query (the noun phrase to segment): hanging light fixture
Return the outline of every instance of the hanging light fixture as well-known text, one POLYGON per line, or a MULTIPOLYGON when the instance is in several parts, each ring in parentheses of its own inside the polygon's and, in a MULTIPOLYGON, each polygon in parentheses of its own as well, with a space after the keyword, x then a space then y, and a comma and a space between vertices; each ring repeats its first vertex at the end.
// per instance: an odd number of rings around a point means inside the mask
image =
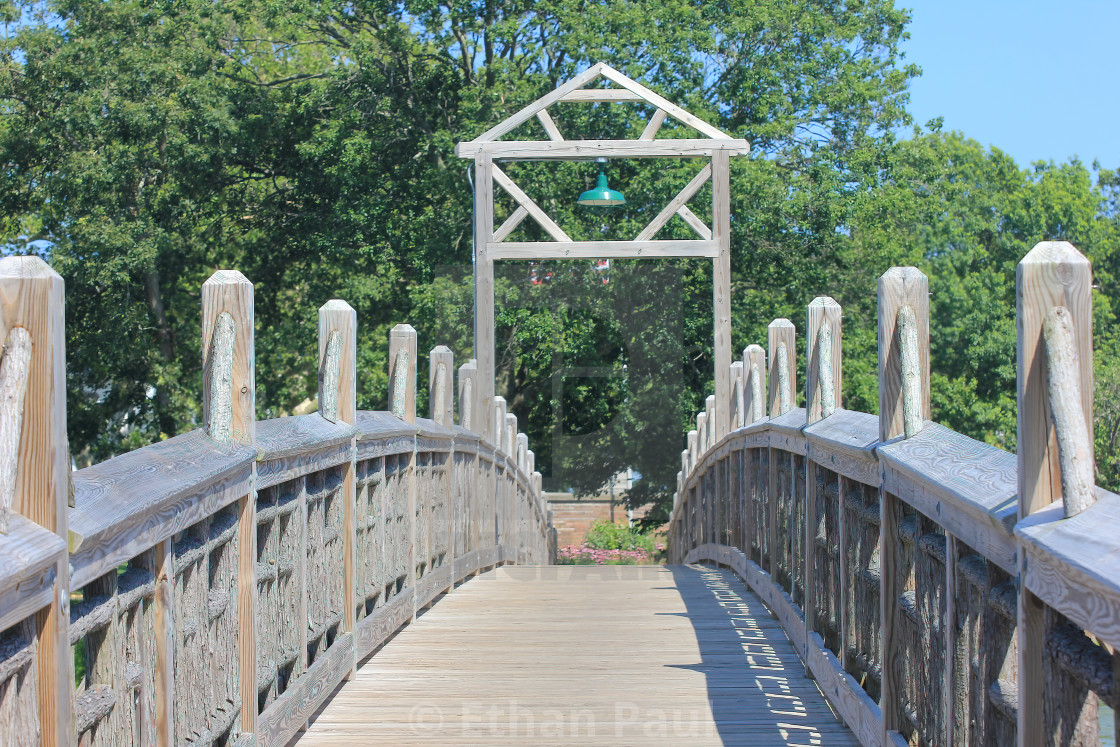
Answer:
POLYGON ((609 188, 606 176, 603 169, 607 162, 607 158, 600 158, 596 160, 600 165, 600 172, 598 176, 596 186, 592 189, 581 193, 578 199, 578 204, 589 206, 617 206, 625 203, 625 198, 621 192, 609 188))

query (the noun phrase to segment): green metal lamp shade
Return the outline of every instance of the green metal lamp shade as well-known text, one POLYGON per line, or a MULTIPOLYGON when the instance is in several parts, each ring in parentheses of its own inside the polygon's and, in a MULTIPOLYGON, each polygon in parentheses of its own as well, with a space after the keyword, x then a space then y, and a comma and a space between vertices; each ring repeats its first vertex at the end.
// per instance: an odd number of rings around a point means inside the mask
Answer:
POLYGON ((598 176, 596 187, 581 194, 578 199, 578 204, 582 205, 599 206, 617 206, 625 203, 625 199, 621 192, 609 188, 605 174, 601 171, 598 176))

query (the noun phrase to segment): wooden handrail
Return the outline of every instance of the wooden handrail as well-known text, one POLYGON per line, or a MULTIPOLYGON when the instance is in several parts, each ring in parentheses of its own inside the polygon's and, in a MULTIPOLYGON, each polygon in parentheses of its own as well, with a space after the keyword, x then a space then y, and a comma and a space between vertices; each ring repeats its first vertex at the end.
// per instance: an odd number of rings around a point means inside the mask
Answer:
MULTIPOLYGON (((38 261, 0 259, 0 283, 12 283, 0 297, 39 296, 45 305, 33 324, 4 307, 0 332, 24 323, 32 342, 22 439, 30 438, 47 462, 18 465, 32 491, 16 488, 6 534, 0 534, 0 711, 11 716, 4 733, 19 743, 114 745, 141 744, 285 744, 357 664, 455 584, 490 567, 513 562, 548 563, 555 555, 555 539, 526 435, 517 433, 516 417, 502 413, 506 439, 495 446, 453 421, 450 350, 440 347, 432 353, 433 420, 415 417, 415 330, 403 324, 392 330, 392 413, 355 410, 356 317, 349 305, 335 299, 320 309, 320 413, 256 422, 252 329, 253 286, 238 272, 220 271, 204 285, 204 427, 73 473, 73 508, 66 509, 66 480, 42 481, 35 469, 65 475, 65 451, 41 448, 64 412, 36 381, 61 382, 61 348, 37 335, 61 316, 61 280, 38 261), (71 643, 81 652, 86 675, 71 688, 71 643)), ((458 410, 469 415, 473 398, 469 376, 458 410)))
MULTIPOLYGON (((714 562, 731 568, 766 602, 845 721, 863 743, 1080 744, 1096 735, 1096 703, 1120 706, 1115 676, 1120 662, 1111 652, 1120 646, 1120 543, 1115 533, 1120 497, 1092 485, 1090 424, 1089 265, 1071 245, 1043 243, 1023 260, 1019 277, 1020 451, 1016 456, 929 421, 928 282, 915 268, 893 268, 880 279, 880 416, 838 409, 816 421, 806 409, 780 407, 770 419, 744 425, 683 464, 670 523, 670 554, 676 562, 714 562)), ((771 376, 790 345, 770 325, 771 376)), ((809 343, 827 350, 827 333, 815 330, 811 312, 809 343)), ((807 371, 811 383, 823 376, 824 366, 807 371)))

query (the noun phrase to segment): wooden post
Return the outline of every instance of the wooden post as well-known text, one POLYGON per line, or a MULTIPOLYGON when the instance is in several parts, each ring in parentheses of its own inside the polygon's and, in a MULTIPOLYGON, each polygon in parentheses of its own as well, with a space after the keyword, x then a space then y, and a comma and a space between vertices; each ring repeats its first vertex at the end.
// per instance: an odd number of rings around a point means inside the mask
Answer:
MULTIPOLYGON (((494 283, 494 266, 487 247, 493 236, 493 164, 490 156, 480 152, 475 159, 474 246, 475 309, 474 320, 475 357, 478 371, 478 391, 475 399, 481 412, 488 413, 495 393, 495 359, 494 320, 495 316, 494 283)), ((500 438, 490 432, 491 425, 484 419, 480 424, 484 427, 480 434, 495 443, 500 443, 500 438)))
POLYGON ((719 418, 717 411, 717 397, 714 395, 708 395, 705 400, 705 421, 707 430, 704 437, 705 445, 705 450, 713 448, 720 437, 716 435, 718 429, 716 423, 719 418))
POLYGON ((717 442, 734 426, 730 423, 729 414, 730 381, 729 374, 732 358, 731 348, 730 233, 730 195, 729 164, 730 154, 726 151, 716 151, 712 157, 712 237, 718 246, 718 255, 713 261, 714 362, 715 368, 715 396, 718 403, 715 413, 712 442, 717 442))
POLYGON ((504 397, 498 396, 491 397, 491 417, 489 418, 490 424, 487 430, 496 451, 502 451, 505 431, 506 413, 506 402, 504 397))
POLYGON ((523 433, 516 433, 516 460, 518 468, 527 474, 530 474, 532 470, 528 468, 528 436, 523 433))
POLYGON ((695 467, 698 460, 699 451, 698 434, 698 430, 690 430, 686 437, 687 443, 688 462, 686 474, 690 474, 695 467))
POLYGON ((512 413, 507 413, 505 417, 505 429, 503 443, 503 450, 510 459, 514 460, 516 456, 516 448, 518 425, 516 415, 512 413))
POLYGON ((773 320, 768 327, 769 379, 769 411, 772 417, 784 414, 796 406, 796 328, 787 318, 773 320))
MULTIPOLYGON (((332 422, 352 425, 356 424, 356 312, 347 302, 335 299, 327 302, 319 309, 319 392, 320 412, 324 418, 332 422)), ((343 568, 344 604, 342 616, 342 628, 344 632, 353 632, 355 628, 355 608, 356 528, 355 523, 356 479, 355 449, 352 439, 349 462, 344 466, 343 483, 343 568)), ((356 673, 357 660, 353 659, 350 666, 350 678, 356 673)))
MULTIPOLYGON (((912 266, 887 270, 878 282, 879 420, 880 440, 884 442, 906 434, 903 397, 903 370, 904 358, 898 327, 900 312, 915 325, 917 361, 908 361, 907 366, 920 377, 911 391, 920 394, 920 411, 910 416, 929 419, 929 392, 928 279, 912 266)), ((882 635, 880 660, 882 664, 881 705, 884 744, 889 743, 889 732, 900 730, 901 722, 899 699, 902 691, 902 662, 897 630, 898 598, 905 589, 905 579, 901 577, 897 548, 898 542, 897 499, 880 488, 880 559, 881 581, 880 606, 882 635)))
POLYGON ((390 331, 389 380, 389 403, 390 411, 399 418, 409 423, 415 423, 416 415, 416 363, 417 345, 415 328, 408 324, 398 324, 390 331))
POLYGON ((905 411, 903 393, 903 357, 898 331, 899 312, 906 306, 912 310, 916 324, 921 419, 926 421, 930 418, 929 361, 929 301, 928 278, 915 267, 893 267, 880 277, 878 285, 879 322, 878 327, 880 440, 884 442, 905 434, 905 411))
POLYGON ((459 384, 458 388, 459 402, 459 425, 471 431, 481 434, 484 427, 485 417, 479 417, 487 411, 478 406, 477 363, 475 359, 471 359, 459 367, 459 384))
MULTIPOLYGON (((814 299, 807 308, 806 363, 806 423, 811 424, 831 415, 841 404, 841 307, 832 297, 822 296, 814 299)), ((814 574, 818 513, 820 498, 817 493, 817 465, 813 460, 806 458, 805 510, 803 584, 805 597, 804 612, 807 633, 814 632, 818 593, 814 574)), ((842 496, 839 501, 838 510, 842 510, 842 496)))
MULTIPOLYGON (((24 337, 30 348, 25 357, 26 386, 18 432, 18 456, 12 463, 15 471, 4 478, 11 488, 11 510, 61 537, 65 543, 68 539, 68 476, 70 464, 66 433, 65 318, 64 280, 38 257, 22 256, 0 258, 0 344, 7 345, 13 337, 24 337)), ((40 738, 42 744, 65 744, 74 740, 72 655, 69 640, 69 564, 65 558, 53 569, 53 603, 35 614, 38 642, 37 664, 40 738)), ((4 413, 5 421, 16 413, 4 413)))
POLYGON ((745 413, 745 403, 748 399, 745 393, 745 386, 744 365, 742 361, 736 361, 731 364, 729 373, 730 387, 729 386, 730 396, 728 407, 730 414, 730 428, 737 429, 748 423, 748 419, 745 413))
POLYGON ((806 404, 807 422, 811 424, 829 415, 841 406, 841 306, 833 299, 824 295, 810 302, 807 313, 807 339, 806 404))
POLYGON ((355 423, 356 403, 356 312, 347 302, 335 299, 327 302, 319 309, 319 399, 321 416, 332 422, 341 422, 351 425, 355 423))
MULTIPOLYGON (((1062 498, 1061 462, 1049 395, 1050 378, 1043 332, 1044 322, 1055 307, 1065 308, 1074 331, 1072 344, 1080 367, 1076 378, 1081 395, 1080 410, 1086 424, 1092 424, 1092 365, 1091 266, 1088 260, 1069 242, 1041 242, 1018 264, 1016 281, 1018 349, 1017 355, 1018 453, 1019 521, 1062 498)), ((1018 710, 1018 743, 1023 746, 1044 744, 1043 667, 1045 628, 1043 602, 1024 586, 1018 596, 1019 705, 1018 710)), ((1019 549, 1020 578, 1026 578, 1026 557, 1019 549)), ((1091 442, 1086 449, 1092 454, 1091 442)))
POLYGON ((450 428, 454 423, 453 411, 452 380, 454 368, 454 357, 452 352, 448 347, 441 345, 431 349, 429 357, 429 392, 430 414, 431 419, 441 426, 450 428))
MULTIPOLYGON (((238 441, 252 445, 255 441, 254 299, 253 286, 239 271, 219 270, 202 285, 203 383, 203 420, 212 438, 220 442, 238 441)), ((257 559, 256 496, 256 468, 254 464, 251 491, 239 500, 238 533, 238 638, 241 708, 241 732, 255 733, 257 717, 256 635, 257 559)))
POLYGON ((708 429, 707 424, 708 414, 706 411, 697 414, 695 423, 696 427, 696 463, 700 460, 707 451, 709 447, 707 440, 708 429))
POLYGON ((767 401, 768 391, 766 377, 766 354, 761 346, 752 344, 743 350, 743 360, 745 384, 744 393, 746 424, 750 424, 767 417, 767 401))

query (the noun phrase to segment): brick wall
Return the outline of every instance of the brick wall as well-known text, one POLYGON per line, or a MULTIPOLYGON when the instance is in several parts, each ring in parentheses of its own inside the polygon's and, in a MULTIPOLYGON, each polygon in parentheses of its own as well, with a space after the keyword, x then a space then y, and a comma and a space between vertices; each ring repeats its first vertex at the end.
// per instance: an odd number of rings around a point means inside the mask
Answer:
MULTIPOLYGON (((553 515, 553 520, 558 536, 558 547, 581 544, 593 523, 598 520, 606 521, 610 519, 610 500, 606 498, 592 497, 577 500, 567 493, 545 493, 544 496, 553 515)), ((628 518, 625 502, 615 499, 614 516, 616 523, 626 523, 628 518)), ((645 515, 647 508, 642 506, 633 513, 636 520, 645 515)))

